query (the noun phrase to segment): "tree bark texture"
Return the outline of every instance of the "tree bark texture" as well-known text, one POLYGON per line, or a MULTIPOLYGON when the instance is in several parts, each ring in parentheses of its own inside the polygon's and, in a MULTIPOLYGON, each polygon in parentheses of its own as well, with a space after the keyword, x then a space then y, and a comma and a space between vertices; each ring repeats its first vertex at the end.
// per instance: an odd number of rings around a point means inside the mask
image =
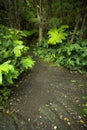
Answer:
POLYGON ((70 42, 70 44, 73 44, 75 37, 75 35, 77 31, 79 25, 80 19, 81 16, 79 14, 76 19, 76 24, 74 28, 74 29, 70 42))
POLYGON ((83 29, 85 25, 87 14, 87 13, 86 13, 83 18, 81 29, 83 29))
POLYGON ((41 8, 42 4, 42 0, 38 1, 40 2, 38 6, 37 4, 37 17, 39 25, 39 43, 41 44, 43 37, 43 31, 42 18, 42 6, 41 8))

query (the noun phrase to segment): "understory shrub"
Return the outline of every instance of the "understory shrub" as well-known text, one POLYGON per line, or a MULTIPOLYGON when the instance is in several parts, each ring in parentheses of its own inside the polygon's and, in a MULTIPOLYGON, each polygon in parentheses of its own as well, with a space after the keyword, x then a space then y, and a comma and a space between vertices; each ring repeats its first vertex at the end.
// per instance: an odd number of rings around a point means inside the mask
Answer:
MULTIPOLYGON (((76 35, 76 36, 74 44, 70 44, 69 40, 68 39, 70 39, 70 35, 69 38, 67 32, 65 32, 65 29, 68 27, 66 26, 62 26, 64 27, 59 27, 61 28, 54 30, 56 29, 48 31, 48 36, 49 34, 47 42, 48 46, 47 47, 43 47, 45 46, 43 45, 39 47, 35 48, 35 55, 37 55, 41 58, 43 58, 48 61, 52 61, 56 65, 61 65, 66 67, 71 70, 75 70, 80 72, 85 71, 87 71, 87 39, 83 39, 81 38, 83 37, 79 38, 81 36, 76 35), (60 30, 62 31, 57 31, 60 30), (67 35, 67 38, 66 37, 67 35)), ((78 35, 78 32, 77 33, 78 35)), ((46 46, 46 43, 45 44, 46 46)))
POLYGON ((33 64, 34 66, 34 62, 33 59, 28 55, 27 57, 27 53, 29 49, 29 47, 25 46, 23 41, 22 38, 27 36, 26 35, 26 34, 21 31, 16 29, 8 28, 2 25, 0 25, 0 104, 2 103, 4 99, 8 99, 6 98, 8 97, 10 92, 9 87, 9 85, 13 84, 14 79, 17 79, 18 77, 21 73, 29 68, 32 68, 33 64))
POLYGON ((47 40, 48 44, 55 45, 63 42, 63 40, 65 40, 68 35, 65 31, 68 27, 68 25, 62 25, 59 29, 55 28, 49 30, 48 33, 48 42, 47 40))

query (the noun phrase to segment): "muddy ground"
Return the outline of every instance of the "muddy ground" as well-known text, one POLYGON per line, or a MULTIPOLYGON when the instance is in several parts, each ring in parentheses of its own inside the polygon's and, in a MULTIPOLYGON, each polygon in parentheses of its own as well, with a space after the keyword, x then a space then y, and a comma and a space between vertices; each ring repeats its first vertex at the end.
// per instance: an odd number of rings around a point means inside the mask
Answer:
POLYGON ((87 77, 86 75, 82 75, 78 73, 72 72, 62 67, 56 67, 46 63, 36 58, 36 61, 35 65, 32 70, 28 73, 23 75, 22 78, 19 83, 19 87, 16 90, 11 97, 6 109, 8 113, 12 113, 16 124, 15 130, 86 130, 87 128, 87 124, 86 120, 82 115, 82 107, 85 101, 81 98, 86 95, 87 95, 87 77))

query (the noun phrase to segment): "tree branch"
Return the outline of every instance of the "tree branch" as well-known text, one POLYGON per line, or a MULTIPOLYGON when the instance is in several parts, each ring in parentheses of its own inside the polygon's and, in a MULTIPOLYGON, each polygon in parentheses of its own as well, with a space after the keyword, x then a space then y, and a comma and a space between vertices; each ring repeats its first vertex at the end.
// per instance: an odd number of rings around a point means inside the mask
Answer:
POLYGON ((80 14, 79 14, 76 19, 76 21, 77 21, 75 26, 74 29, 70 42, 70 44, 73 44, 75 37, 76 31, 77 31, 80 20, 81 17, 80 14))

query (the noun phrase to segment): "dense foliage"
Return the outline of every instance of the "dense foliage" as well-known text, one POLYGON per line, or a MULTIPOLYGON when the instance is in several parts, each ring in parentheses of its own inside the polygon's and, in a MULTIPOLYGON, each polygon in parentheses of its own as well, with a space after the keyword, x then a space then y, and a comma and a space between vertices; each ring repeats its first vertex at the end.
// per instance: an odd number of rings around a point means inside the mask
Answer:
POLYGON ((6 27, 1 25, 0 28, 0 89, 1 87, 0 92, 0 104, 2 101, 4 96, 4 99, 8 99, 7 98, 10 93, 9 87, 8 86, 12 84, 13 84, 13 80, 18 78, 19 75, 24 71, 29 68, 33 68, 32 67, 34 64, 34 62, 30 56, 27 56, 27 52, 29 48, 30 47, 25 46, 22 40, 23 39, 21 38, 26 36, 23 32, 16 29, 13 29, 9 28, 9 29, 6 27))
MULTIPOLYGON (((46 44, 44 45, 51 43, 49 44, 53 44, 51 46, 47 46, 43 47, 45 45, 38 47, 40 48, 35 49, 35 54, 41 57, 42 58, 46 57, 45 58, 46 60, 54 62, 57 65, 61 65, 66 67, 72 70, 76 70, 80 72, 82 71, 86 71, 87 69, 87 39, 82 39, 82 38, 80 39, 78 34, 76 37, 75 42, 74 44, 70 44, 69 37, 70 37, 68 33, 69 32, 66 32, 62 33, 60 31, 58 36, 57 32, 58 31, 54 29, 54 30, 49 31, 48 33, 48 35, 50 31, 50 34, 51 34, 49 38, 48 36, 48 40, 47 43, 42 43, 44 44, 46 44), (65 36, 67 36, 68 34, 68 38, 65 38, 65 36), (56 45, 57 42, 61 44, 56 45), (63 42, 62 40, 63 38, 63 42)), ((63 27, 60 27, 60 29, 57 29, 59 30, 63 27)), ((77 34, 79 33, 78 31, 77 34)))

